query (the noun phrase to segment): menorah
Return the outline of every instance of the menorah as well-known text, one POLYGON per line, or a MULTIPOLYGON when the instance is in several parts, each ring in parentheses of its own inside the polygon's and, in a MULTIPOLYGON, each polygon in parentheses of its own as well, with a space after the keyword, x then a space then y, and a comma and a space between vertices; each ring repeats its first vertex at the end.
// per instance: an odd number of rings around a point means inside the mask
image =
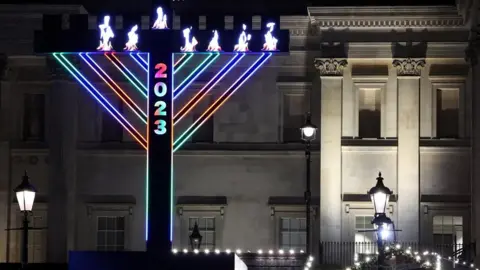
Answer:
MULTIPOLYGON (((154 263, 148 267, 158 267, 159 260, 165 265, 175 264, 176 269, 188 266, 193 260, 197 269, 201 259, 202 268, 213 268, 208 260, 198 256, 189 260, 168 259, 172 249, 174 202, 173 154, 181 148, 203 124, 207 121, 276 53, 288 53, 288 30, 278 30, 279 20, 264 20, 264 30, 250 30, 245 22, 240 29, 224 30, 222 25, 209 25, 202 31, 192 26, 171 30, 166 9, 159 7, 147 30, 139 18, 121 17, 126 30, 113 28, 119 16, 106 16, 99 18, 98 29, 88 29, 90 18, 86 15, 70 15, 68 28, 62 27, 62 17, 57 15, 44 16, 43 30, 35 34, 36 53, 47 53, 72 76, 86 92, 122 126, 147 154, 147 195, 146 234, 148 261, 154 263), (189 116, 207 95, 215 98, 193 122, 189 116), (119 110, 105 92, 113 92, 124 105, 128 113, 119 110)), ((74 252, 70 257, 70 269, 124 269, 131 269, 132 264, 138 265, 141 255, 122 255, 118 254, 74 252)), ((233 268, 236 254, 225 254, 223 259, 216 259, 215 265, 224 264, 223 268, 233 268)))

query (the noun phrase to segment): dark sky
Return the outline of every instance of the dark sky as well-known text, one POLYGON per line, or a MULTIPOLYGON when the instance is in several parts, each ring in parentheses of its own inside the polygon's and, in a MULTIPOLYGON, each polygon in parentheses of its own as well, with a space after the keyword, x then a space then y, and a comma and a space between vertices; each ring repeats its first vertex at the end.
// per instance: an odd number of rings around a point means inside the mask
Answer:
MULTIPOLYGON (((222 0, 229 8, 224 12, 229 13, 236 10, 235 3, 241 2, 243 7, 249 6, 250 10, 259 12, 254 8, 263 9, 270 9, 276 6, 281 6, 279 11, 282 13, 302 13, 306 14, 306 6, 383 6, 406 5, 455 5, 455 0, 356 0, 358 1, 350 0, 222 0), (259 1, 263 4, 258 5, 259 1)), ((137 13, 150 14, 151 0, 3 0, 2 3, 21 4, 25 3, 40 4, 82 4, 91 13, 101 13, 105 12, 116 13, 137 13)), ((184 0, 184 5, 191 1, 197 5, 200 3, 207 9, 213 6, 211 2, 217 2, 214 0, 184 0)), ((217 7, 218 10, 223 8, 217 7)), ((161 0, 153 0, 156 1, 163 1, 161 0)))

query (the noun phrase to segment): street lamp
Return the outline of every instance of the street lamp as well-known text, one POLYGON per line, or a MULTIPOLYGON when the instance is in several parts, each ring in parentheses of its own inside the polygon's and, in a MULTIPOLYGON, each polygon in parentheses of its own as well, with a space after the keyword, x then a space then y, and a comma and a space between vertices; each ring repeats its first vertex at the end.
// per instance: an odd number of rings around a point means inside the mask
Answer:
POLYGON ((317 130, 316 126, 312 124, 311 119, 311 114, 309 111, 306 115, 306 121, 304 125, 300 128, 302 140, 305 142, 306 169, 306 190, 304 195, 306 206, 306 250, 307 254, 310 254, 310 211, 311 199, 310 180, 310 176, 311 170, 310 166, 311 162, 311 142, 315 139, 317 130))
POLYGON ((385 261, 384 242, 390 238, 390 232, 395 230, 390 228, 394 225, 393 224, 392 220, 386 216, 386 210, 390 197, 393 193, 389 188, 384 185, 383 180, 384 180, 380 172, 377 178, 376 177, 377 182, 375 186, 368 191, 368 196, 369 194, 374 206, 375 214, 373 219, 371 223, 375 225, 377 240, 377 244, 379 256, 378 257, 378 262, 379 266, 383 266, 385 261))
POLYGON ((195 222, 192 232, 189 237, 190 239, 190 243, 193 250, 198 249, 200 249, 202 241, 202 235, 200 234, 197 222, 195 222))
POLYGON ((24 267, 28 262, 28 234, 29 228, 28 213, 32 211, 35 198, 36 190, 34 186, 29 183, 29 178, 26 171, 19 186, 14 189, 21 212, 23 212, 23 224, 22 228, 23 236, 22 253, 21 262, 24 267))

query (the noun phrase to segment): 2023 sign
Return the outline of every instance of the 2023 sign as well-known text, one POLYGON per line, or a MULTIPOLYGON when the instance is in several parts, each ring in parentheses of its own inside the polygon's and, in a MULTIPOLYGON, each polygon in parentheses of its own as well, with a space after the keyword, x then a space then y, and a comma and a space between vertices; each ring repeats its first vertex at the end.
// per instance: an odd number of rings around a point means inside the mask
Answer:
POLYGON ((156 135, 162 135, 166 134, 168 130, 167 123, 167 104, 165 101, 165 97, 168 92, 168 87, 165 81, 168 79, 166 72, 168 69, 167 65, 163 63, 159 63, 155 65, 156 74, 155 72, 155 78, 156 82, 154 86, 154 94, 157 100, 154 104, 155 109, 154 116, 155 117, 154 122, 154 131, 156 135))

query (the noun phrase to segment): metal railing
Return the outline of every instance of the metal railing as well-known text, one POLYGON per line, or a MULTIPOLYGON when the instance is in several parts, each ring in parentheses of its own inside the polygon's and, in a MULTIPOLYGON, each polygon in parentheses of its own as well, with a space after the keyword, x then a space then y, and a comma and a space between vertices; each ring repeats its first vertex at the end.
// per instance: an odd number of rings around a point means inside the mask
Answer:
MULTIPOLYGON (((320 242, 319 253, 319 264, 332 265, 343 267, 354 265, 354 258, 355 254, 363 255, 368 254, 376 254, 377 250, 377 246, 376 242, 320 242)), ((472 262, 475 256, 475 243, 467 244, 450 244, 448 245, 444 244, 440 245, 411 242, 401 242, 400 245, 405 248, 411 247, 415 251, 423 252, 424 251, 435 252, 444 257, 452 257, 453 260, 457 259, 461 261, 472 262)))

